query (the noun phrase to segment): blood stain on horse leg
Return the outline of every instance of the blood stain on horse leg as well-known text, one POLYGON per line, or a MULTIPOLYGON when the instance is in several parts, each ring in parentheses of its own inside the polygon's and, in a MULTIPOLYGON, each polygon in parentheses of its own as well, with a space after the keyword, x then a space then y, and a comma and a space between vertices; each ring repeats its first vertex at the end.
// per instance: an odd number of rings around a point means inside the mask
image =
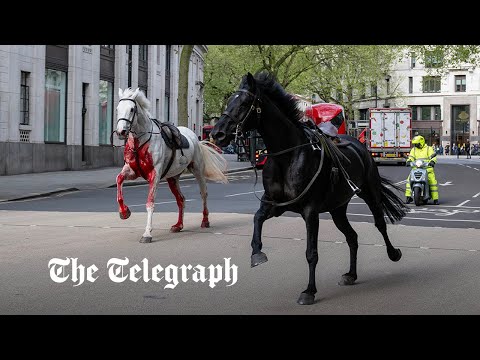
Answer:
POLYGON ((179 188, 179 181, 178 183, 179 176, 176 177, 167 179, 169 187, 176 199, 177 205, 179 210, 178 219, 177 223, 171 227, 171 232, 178 232, 182 230, 183 228, 183 220, 185 199, 179 188))

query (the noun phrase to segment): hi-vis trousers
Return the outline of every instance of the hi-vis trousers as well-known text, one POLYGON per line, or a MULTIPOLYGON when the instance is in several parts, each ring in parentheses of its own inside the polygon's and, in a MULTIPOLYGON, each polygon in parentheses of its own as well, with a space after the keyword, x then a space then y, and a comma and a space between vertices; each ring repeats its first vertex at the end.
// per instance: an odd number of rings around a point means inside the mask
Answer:
MULTIPOLYGON (((437 181, 435 177, 434 171, 432 167, 428 167, 430 168, 427 168, 427 173, 430 190, 432 200, 437 200, 439 199, 438 190, 438 185, 437 181)), ((405 195, 407 197, 411 197, 410 178, 410 173, 407 179, 405 195)))

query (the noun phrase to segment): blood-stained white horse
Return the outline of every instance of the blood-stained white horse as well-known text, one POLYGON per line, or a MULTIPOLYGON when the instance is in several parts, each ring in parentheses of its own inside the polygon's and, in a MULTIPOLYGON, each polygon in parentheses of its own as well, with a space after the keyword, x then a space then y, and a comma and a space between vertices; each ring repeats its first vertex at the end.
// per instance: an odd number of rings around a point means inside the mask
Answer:
POLYGON ((117 108, 117 126, 115 131, 120 139, 126 140, 124 154, 125 165, 117 177, 117 199, 119 206, 120 219, 128 219, 131 213, 128 207, 124 203, 122 191, 123 180, 132 180, 141 176, 150 183, 146 206, 147 214, 147 223, 145 231, 139 242, 149 244, 152 240, 152 217, 154 210, 157 185, 161 179, 166 179, 170 188, 176 199, 179 211, 177 223, 171 227, 171 232, 180 232, 183 228, 183 219, 185 203, 185 199, 180 189, 179 178, 186 168, 194 175, 200 186, 200 192, 203 202, 203 219, 200 227, 209 227, 206 180, 224 183, 228 181, 225 175, 227 163, 222 156, 203 141, 199 141, 194 132, 184 126, 176 128, 151 118, 149 111, 150 103, 141 90, 128 88, 124 90, 119 89, 119 102, 117 108), (183 136, 169 138, 168 136, 176 133, 183 136), (163 127, 165 138, 161 133, 163 127))

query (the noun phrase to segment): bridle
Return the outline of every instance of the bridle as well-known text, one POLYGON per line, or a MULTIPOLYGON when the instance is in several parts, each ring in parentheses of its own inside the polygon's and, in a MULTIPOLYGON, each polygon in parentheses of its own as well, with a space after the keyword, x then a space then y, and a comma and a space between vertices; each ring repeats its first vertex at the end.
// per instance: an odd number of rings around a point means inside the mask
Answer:
POLYGON ((137 105, 136 101, 132 99, 127 98, 125 99, 120 99, 119 102, 124 101, 132 101, 134 104, 133 116, 131 120, 126 118, 119 118, 117 121, 117 125, 118 127, 118 122, 122 120, 127 122, 129 125, 125 135, 125 136, 127 139, 130 132, 131 132, 135 134, 135 132, 131 130, 131 128, 132 126, 136 116, 138 117, 138 112, 137 105))
POLYGON ((245 89, 238 89, 234 94, 239 92, 243 92, 253 97, 252 103, 248 111, 241 121, 228 110, 225 111, 221 114, 231 118, 237 124, 235 136, 237 137, 241 136, 243 128, 245 122, 249 117, 252 111, 256 110, 258 120, 261 116, 261 111, 260 103, 261 101, 258 95, 258 90, 255 94, 245 89))
MULTIPOLYGON (((255 162, 250 159, 251 164, 255 172, 254 195, 262 202, 275 206, 285 206, 290 205, 300 200, 309 190, 319 175, 323 167, 324 159, 324 152, 318 144, 325 141, 323 133, 315 140, 311 139, 308 143, 301 144, 275 153, 268 153, 268 156, 272 157, 282 155, 284 154, 305 146, 312 146, 313 150, 321 151, 321 157, 318 169, 315 174, 301 194, 292 200, 280 203, 263 199, 261 199, 257 196, 255 188, 258 180, 258 175, 255 162)), ((246 115, 239 122, 237 117, 232 114, 228 109, 221 114, 231 118, 236 124, 238 121, 235 134, 235 142, 239 139, 244 147, 245 147, 244 137, 242 132, 245 121, 248 119, 252 111, 256 110, 258 120, 260 120, 262 111, 260 105, 261 101, 258 95, 258 91, 254 94, 246 89, 240 89, 235 92, 243 92, 253 96, 253 101, 246 115)))

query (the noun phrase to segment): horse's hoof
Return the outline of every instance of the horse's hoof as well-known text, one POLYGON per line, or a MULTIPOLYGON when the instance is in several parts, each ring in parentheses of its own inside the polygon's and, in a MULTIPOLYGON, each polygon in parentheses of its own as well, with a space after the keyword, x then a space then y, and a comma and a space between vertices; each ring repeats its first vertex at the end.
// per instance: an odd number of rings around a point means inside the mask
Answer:
POLYGON ((347 273, 347 274, 342 275, 342 279, 338 282, 338 286, 339 285, 343 286, 354 285, 356 279, 357 278, 353 276, 347 273))
POLYGON ((202 221, 201 226, 201 228, 209 228, 210 226, 210 225, 209 221, 202 221))
POLYGON ((142 243, 151 243, 152 241, 152 237, 142 237, 139 242, 142 243))
POLYGON ((119 215, 122 220, 128 219, 130 217, 131 213, 131 212, 127 206, 127 209, 125 213, 121 212, 119 212, 119 215))
POLYGON ((400 249, 393 249, 396 251, 389 253, 388 254, 388 255, 391 261, 396 262, 400 260, 402 256, 402 253, 400 249))
POLYGON ((170 232, 175 233, 180 232, 183 228, 183 226, 173 225, 170 230, 170 232))
POLYGON ((268 261, 268 259, 266 255, 262 252, 258 253, 251 256, 251 267, 254 267, 268 261))
POLYGON ((298 300, 297 301, 298 304, 303 305, 312 305, 314 302, 314 295, 305 293, 301 293, 301 294, 298 300))

